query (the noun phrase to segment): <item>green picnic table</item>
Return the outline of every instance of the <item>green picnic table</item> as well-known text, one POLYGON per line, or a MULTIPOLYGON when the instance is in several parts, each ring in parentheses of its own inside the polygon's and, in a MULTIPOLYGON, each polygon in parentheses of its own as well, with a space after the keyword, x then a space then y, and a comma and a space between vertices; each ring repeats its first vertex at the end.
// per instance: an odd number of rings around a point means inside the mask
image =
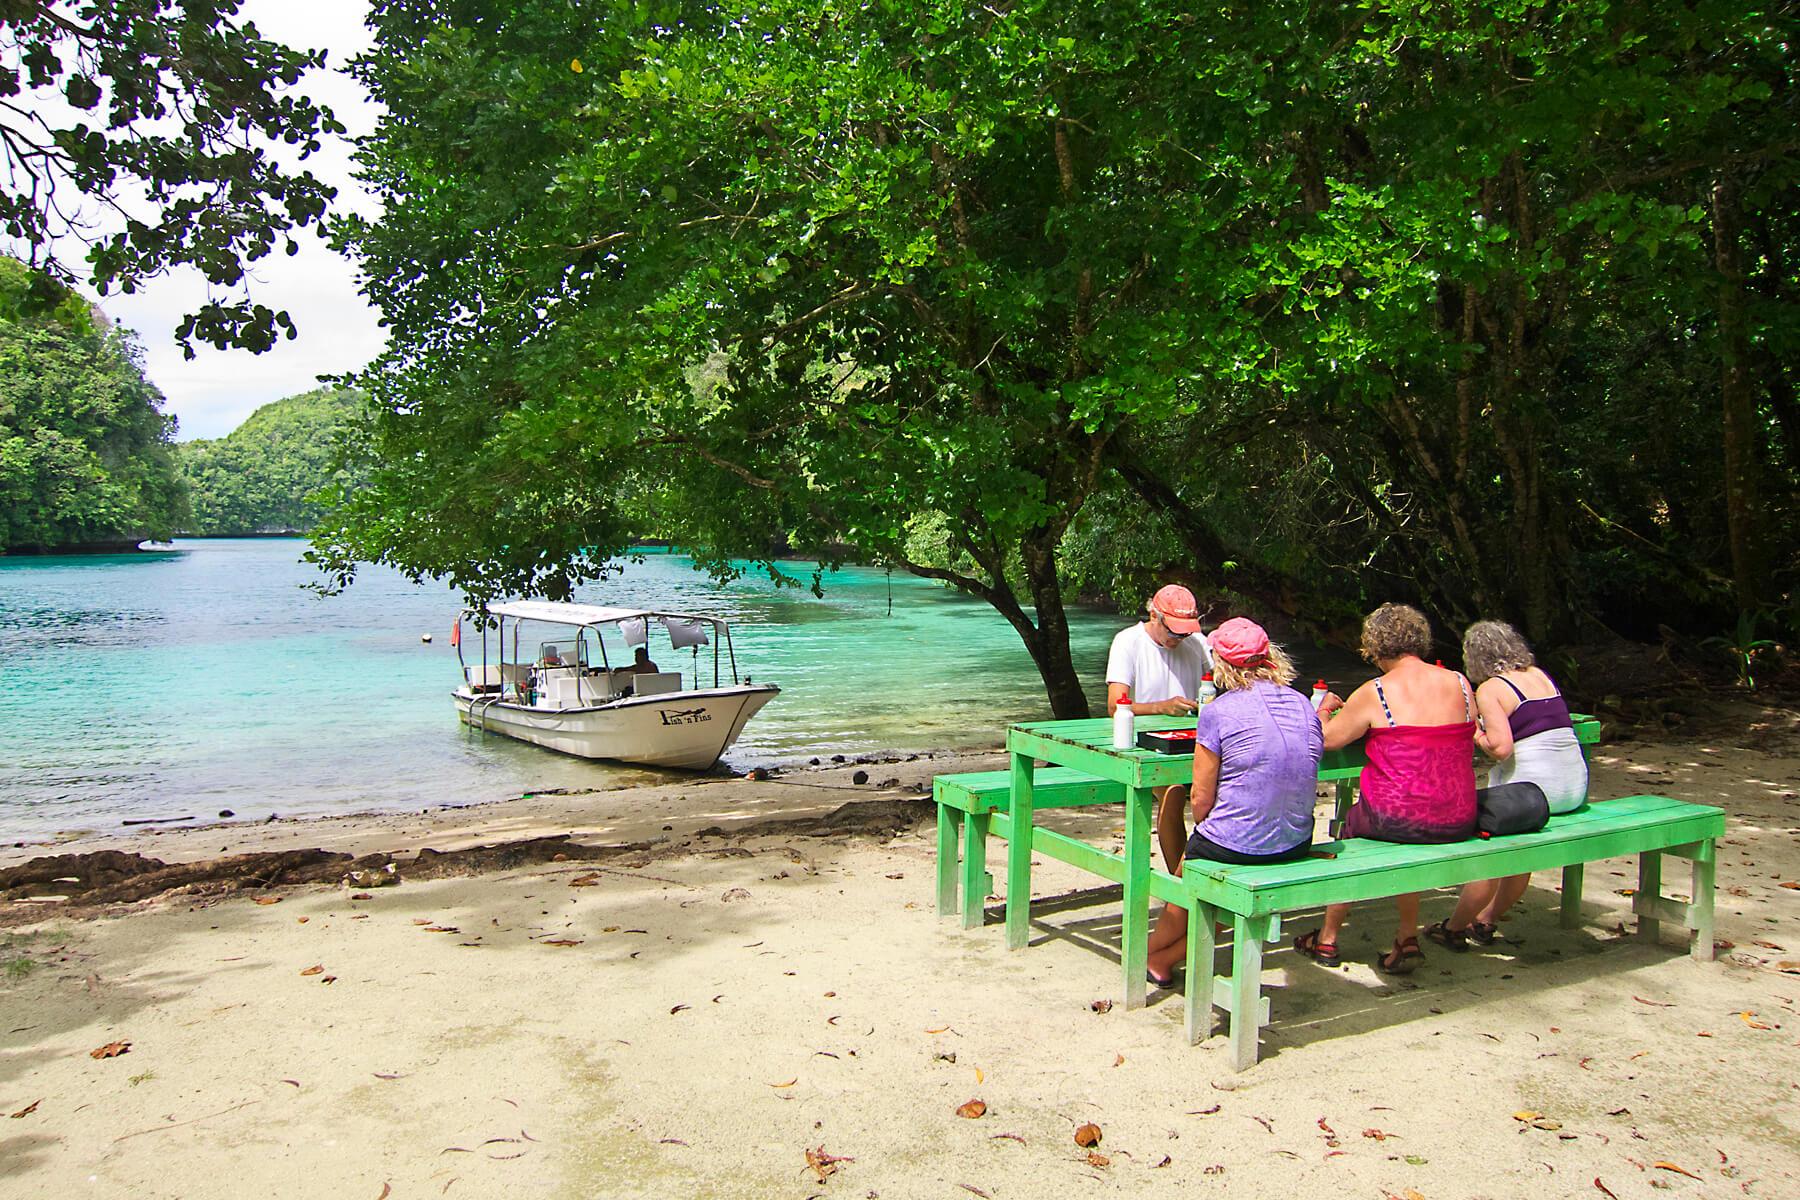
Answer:
MULTIPOLYGON (((1435 846, 1402 846, 1356 839, 1321 844, 1318 856, 1292 864, 1244 866, 1189 862, 1180 877, 1152 869, 1152 788, 1192 781, 1192 756, 1112 748, 1110 719, 1023 723, 1008 729, 1009 771, 940 776, 933 784, 938 808, 938 907, 947 916, 961 908, 965 927, 981 923, 983 898, 992 886, 985 867, 985 840, 991 832, 1007 841, 1006 935, 1009 948, 1023 948, 1029 936, 1032 853, 1070 863, 1124 886, 1121 951, 1127 1008, 1145 1003, 1149 905, 1154 897, 1190 910, 1188 1028, 1193 1041, 1209 1030, 1214 1005, 1230 1013, 1234 1063, 1240 1070, 1255 1061, 1257 1029, 1268 1021, 1268 1002, 1260 997, 1261 943, 1278 937, 1280 913, 1336 901, 1366 899, 1553 867, 1564 870, 1563 919, 1570 923, 1579 911, 1583 863, 1622 853, 1640 854, 1640 887, 1634 903, 1643 933, 1653 938, 1661 920, 1677 920, 1696 933, 1695 957, 1711 957, 1713 840, 1724 831, 1721 811, 1655 796, 1598 803, 1559 817, 1536 834, 1435 846), (1035 810, 1122 801, 1126 805, 1125 852, 1116 855, 1034 822, 1035 810), (1663 853, 1694 860, 1692 901, 1680 905, 1659 895, 1663 853), (1214 918, 1234 923, 1232 974, 1212 981, 1210 977, 1214 918)), ((1359 744, 1324 756, 1318 779, 1336 785, 1335 835, 1365 760, 1359 744)), ((1190 728, 1192 717, 1140 717, 1139 731, 1190 728)), ((1578 715, 1577 735, 1585 745, 1599 740, 1599 722, 1578 715)))

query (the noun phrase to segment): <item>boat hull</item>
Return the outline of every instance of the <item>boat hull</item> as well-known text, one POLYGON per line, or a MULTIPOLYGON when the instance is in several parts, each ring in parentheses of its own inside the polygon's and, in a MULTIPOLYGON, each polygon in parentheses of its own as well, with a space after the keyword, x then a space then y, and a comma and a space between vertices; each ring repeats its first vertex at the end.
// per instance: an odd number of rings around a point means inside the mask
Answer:
POLYGON ((753 685, 628 698, 596 707, 554 709, 497 701, 462 690, 452 693, 461 719, 470 726, 575 756, 686 770, 707 770, 736 740, 745 725, 780 689, 773 685, 753 685))

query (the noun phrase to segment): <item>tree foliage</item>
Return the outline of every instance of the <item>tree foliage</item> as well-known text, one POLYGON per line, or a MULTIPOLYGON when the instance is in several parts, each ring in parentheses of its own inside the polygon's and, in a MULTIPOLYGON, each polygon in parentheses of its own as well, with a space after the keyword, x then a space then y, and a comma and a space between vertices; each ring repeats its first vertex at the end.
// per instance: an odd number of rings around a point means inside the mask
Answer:
POLYGON ((1060 715, 1084 711, 1062 621, 1067 585, 1126 592, 1173 568, 1204 586, 1335 619, 1369 599, 1414 598, 1447 618, 1504 615, 1546 639, 1628 619, 1638 581, 1667 580, 1714 611, 1792 585, 1791 553, 1739 550, 1793 509, 1792 399, 1794 120, 1792 4, 1612 0, 1178 5, 721 0, 588 11, 554 3, 390 3, 374 6, 378 51, 356 68, 390 113, 361 155, 386 217, 339 225, 394 333, 388 353, 369 371, 371 481, 324 530, 318 558, 343 579, 362 558, 449 577, 472 594, 568 591, 639 531, 680 538, 719 561, 781 547, 886 561, 985 597, 1020 630, 1060 715), (1729 454, 1728 397, 1750 398, 1750 440, 1729 454), (1722 504, 1722 476, 1764 483, 1722 504), (1721 588, 1743 558, 1753 584, 1721 588))
POLYGON ((106 327, 79 297, 13 259, 0 257, 0 552, 167 537, 185 511, 170 451, 176 420, 160 411, 162 397, 143 376, 136 348, 125 334, 106 327))
POLYGON ((172 267, 195 267, 214 291, 205 304, 183 320, 176 334, 191 358, 191 340, 263 351, 295 330, 287 314, 250 300, 245 287, 245 268, 281 246, 292 255, 297 231, 320 220, 335 189, 278 161, 281 146, 302 161, 342 127, 327 110, 294 90, 306 70, 324 63, 322 54, 294 51, 265 39, 239 18, 240 0, 12 0, 0 6, 0 228, 30 262, 69 282, 75 275, 66 253, 71 244, 87 247, 87 276, 100 294, 135 291, 145 280, 172 267))
POLYGON ((339 442, 361 408, 362 396, 353 390, 326 387, 264 405, 224 438, 180 443, 175 447, 179 476, 187 492, 191 516, 182 526, 183 532, 205 535, 234 535, 310 531, 322 513, 313 496, 326 489, 352 487, 352 481, 338 468, 339 442))

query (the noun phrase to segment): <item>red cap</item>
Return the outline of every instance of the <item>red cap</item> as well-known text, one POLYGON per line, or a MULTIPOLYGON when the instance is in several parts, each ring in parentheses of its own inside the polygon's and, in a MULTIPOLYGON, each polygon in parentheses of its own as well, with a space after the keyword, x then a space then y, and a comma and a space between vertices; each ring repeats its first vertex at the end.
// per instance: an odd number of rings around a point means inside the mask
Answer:
POLYGON ((1327 682, 1322 678, 1317 680, 1314 686, 1314 690, 1329 690, 1327 682))
POLYGON ((1213 654, 1236 667, 1253 667, 1263 665, 1267 660, 1270 644, 1266 632, 1257 624, 1247 619, 1239 617, 1229 619, 1216 628, 1209 640, 1213 654))
POLYGON ((1190 634, 1197 633, 1200 628, 1197 602, 1192 592, 1176 583, 1163 586, 1151 600, 1151 609, 1160 616, 1169 630, 1175 633, 1190 634))

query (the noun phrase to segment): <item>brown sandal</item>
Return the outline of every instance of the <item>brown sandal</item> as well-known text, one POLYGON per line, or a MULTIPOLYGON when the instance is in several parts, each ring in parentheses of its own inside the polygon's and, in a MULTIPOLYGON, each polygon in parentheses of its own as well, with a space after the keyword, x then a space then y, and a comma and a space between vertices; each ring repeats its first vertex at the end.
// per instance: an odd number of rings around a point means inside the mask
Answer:
POLYGON ((1395 975, 1410 975, 1418 964, 1426 961, 1416 936, 1401 940, 1396 940, 1391 951, 1376 958, 1375 963, 1378 970, 1386 974, 1395 975))
POLYGON ((1455 952, 1464 952, 1468 951, 1471 934, 1471 929, 1456 930, 1449 927, 1446 921, 1440 921, 1428 927, 1424 932, 1427 938, 1455 952))
POLYGON ((1341 961, 1336 943, 1322 942, 1319 937, 1321 930, 1317 929, 1296 936, 1292 944, 1295 950, 1327 967, 1338 967, 1341 961))

